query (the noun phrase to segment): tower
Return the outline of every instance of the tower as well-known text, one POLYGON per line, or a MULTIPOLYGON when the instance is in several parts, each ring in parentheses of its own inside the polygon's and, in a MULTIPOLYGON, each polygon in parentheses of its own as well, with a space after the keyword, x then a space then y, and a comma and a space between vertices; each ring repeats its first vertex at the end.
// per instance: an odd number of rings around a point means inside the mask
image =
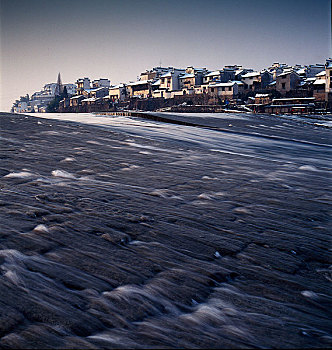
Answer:
POLYGON ((60 72, 59 71, 58 75, 55 91, 55 95, 58 96, 62 94, 63 90, 63 86, 62 84, 60 72))

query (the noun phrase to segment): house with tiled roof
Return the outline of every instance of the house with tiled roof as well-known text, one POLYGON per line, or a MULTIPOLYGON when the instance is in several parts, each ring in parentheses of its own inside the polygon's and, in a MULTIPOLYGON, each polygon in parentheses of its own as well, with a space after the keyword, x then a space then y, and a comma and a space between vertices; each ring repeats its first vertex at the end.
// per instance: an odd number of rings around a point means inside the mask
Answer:
POLYGON ((276 81, 276 90, 279 92, 283 95, 292 90, 294 90, 299 86, 301 79, 301 77, 291 68, 287 69, 285 69, 282 73, 277 76, 276 81))

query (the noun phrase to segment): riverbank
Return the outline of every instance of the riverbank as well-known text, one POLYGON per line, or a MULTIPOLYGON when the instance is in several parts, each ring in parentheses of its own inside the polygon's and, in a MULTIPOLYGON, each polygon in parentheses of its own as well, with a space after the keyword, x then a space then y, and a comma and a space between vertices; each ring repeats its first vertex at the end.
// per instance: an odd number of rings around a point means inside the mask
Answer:
MULTIPOLYGON (((324 348, 331 346, 331 271, 329 195, 327 191, 330 167, 330 130, 313 122, 263 116, 230 115, 188 115, 186 121, 196 126, 163 123, 138 117, 64 114, 39 117, 1 113, 0 118, 1 138, 0 195, 1 214, 0 259, 1 268, 0 285, 0 348, 243 348, 324 348)), ((181 120, 181 115, 167 115, 167 119, 181 120)))

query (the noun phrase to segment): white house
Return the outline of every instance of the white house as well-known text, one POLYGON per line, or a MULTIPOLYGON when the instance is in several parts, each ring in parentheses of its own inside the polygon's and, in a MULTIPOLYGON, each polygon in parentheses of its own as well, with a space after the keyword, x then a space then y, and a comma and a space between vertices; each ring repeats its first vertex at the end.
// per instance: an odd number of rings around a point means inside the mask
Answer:
POLYGON ((326 71, 324 70, 317 74, 316 74, 315 78, 309 78, 306 80, 311 79, 315 79, 313 83, 312 82, 313 90, 313 95, 316 99, 318 101, 324 101, 326 96, 326 92, 325 94, 326 88, 326 71))
POLYGON ((50 84, 45 84, 43 88, 44 93, 48 95, 52 95, 55 96, 55 92, 57 85, 56 83, 48 83, 50 84))
POLYGON ((223 83, 217 83, 209 84, 209 93, 211 96, 215 96, 220 97, 226 99, 233 99, 237 97, 240 92, 241 92, 243 87, 243 83, 238 81, 229 81, 231 82, 223 83))
POLYGON ((152 80, 141 80, 143 81, 138 81, 130 83, 127 84, 127 90, 129 97, 149 98, 151 95, 151 90, 152 80))
POLYGON ((212 83, 214 81, 218 81, 219 83, 221 76, 221 72, 220 70, 216 70, 216 71, 209 72, 205 74, 203 78, 203 82, 204 84, 208 83, 212 83))
POLYGON ((192 89, 196 86, 202 85, 203 81, 203 77, 207 72, 206 68, 195 68, 191 66, 190 66, 186 68, 185 73, 180 75, 179 78, 179 85, 180 89, 192 89))
POLYGON ((113 86, 109 88, 109 99, 114 102, 117 101, 123 101, 125 98, 127 93, 126 92, 126 86, 123 84, 118 84, 120 85, 113 86))
POLYGON ((101 78, 100 79, 94 80, 92 83, 92 87, 95 88, 106 87, 110 87, 110 81, 109 79, 101 78))
POLYGON ((73 96, 74 95, 76 94, 76 86, 75 84, 67 83, 69 84, 64 84, 65 88, 66 86, 67 92, 68 94, 73 96))
POLYGON ((78 95, 82 95, 84 90, 90 89, 90 79, 86 77, 84 78, 79 79, 76 81, 77 89, 77 93, 78 95))
POLYGON ((185 70, 183 69, 177 69, 173 68, 172 70, 160 76, 160 84, 159 89, 162 90, 172 91, 176 90, 180 90, 179 77, 180 75, 185 74, 185 70))
POLYGON ((260 84, 261 79, 260 77, 261 73, 259 72, 250 72, 243 75, 242 74, 241 80, 244 84, 244 88, 246 89, 253 90, 255 86, 255 85, 260 84))
POLYGON ((330 58, 326 60, 325 68, 326 74, 326 86, 325 84, 326 101, 330 101, 332 98, 332 59, 330 58))
POLYGON ((16 113, 20 113, 27 112, 27 108, 28 106, 27 102, 19 102, 18 105, 13 108, 15 114, 16 113))

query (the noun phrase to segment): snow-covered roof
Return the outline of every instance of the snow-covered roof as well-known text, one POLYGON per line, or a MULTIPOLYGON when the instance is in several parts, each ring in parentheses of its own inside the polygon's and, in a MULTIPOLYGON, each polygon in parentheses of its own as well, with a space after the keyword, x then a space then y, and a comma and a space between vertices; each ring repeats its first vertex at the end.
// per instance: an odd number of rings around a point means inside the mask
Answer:
POLYGON ((317 79, 314 77, 309 77, 311 78, 306 78, 305 81, 308 82, 314 81, 317 79))
POLYGON ((89 90, 92 91, 100 91, 106 89, 108 89, 108 87, 99 87, 97 88, 89 90))
POLYGON ((242 74, 242 78, 247 78, 259 76, 261 74, 258 72, 250 72, 248 73, 247 73, 243 75, 242 74))
POLYGON ((196 76, 194 74, 190 74, 186 73, 186 74, 180 76, 179 78, 182 79, 189 78, 193 78, 196 76))
POLYGON ((148 84, 148 83, 152 81, 150 80, 141 80, 143 81, 138 81, 131 83, 130 83, 126 85, 132 86, 139 85, 148 84))
POLYGON ((276 84, 276 81, 275 80, 273 81, 269 84, 268 85, 272 86, 276 84))
POLYGON ((243 72, 245 70, 243 69, 239 69, 235 71, 235 75, 237 75, 243 72))
POLYGON ((170 71, 166 73, 160 76, 162 77, 160 78, 171 77, 171 71, 170 71))
POLYGON ((106 81, 104 80, 109 81, 109 79, 105 78, 99 78, 101 79, 97 79, 93 80, 93 82, 106 81))
POLYGON ((69 99, 76 99, 84 97, 83 95, 80 95, 72 97, 69 99))
POLYGON ((294 72, 295 73, 292 69, 287 69, 285 70, 280 74, 277 76, 285 76, 294 72))
POLYGON ((269 94, 262 94, 258 93, 254 96, 257 97, 261 97, 261 98, 265 97, 269 97, 269 94))
POLYGON ((306 74, 306 68, 302 68, 296 71, 298 74, 306 74))
POLYGON ((235 80, 231 82, 238 84, 236 85, 243 85, 245 84, 241 81, 235 80))
POLYGON ((119 85, 112 86, 108 89, 112 90, 119 89, 119 88, 123 88, 124 86, 124 84, 117 84, 119 85))
POLYGON ((93 102, 99 99, 97 98, 87 98, 85 99, 84 99, 80 102, 93 102))
POLYGON ((205 77, 211 76, 220 75, 220 71, 218 69, 217 71, 213 71, 206 74, 205 73, 205 77))
POLYGON ((322 71, 315 75, 317 76, 315 77, 324 76, 326 75, 326 71, 324 70, 322 71))
POLYGON ((325 80, 323 79, 316 79, 318 80, 314 81, 315 82, 312 84, 317 85, 325 84, 325 80))
POLYGON ((230 87, 238 83, 234 81, 230 82, 224 83, 210 84, 209 83, 209 87, 230 87))
POLYGON ((89 93, 93 91, 95 91, 99 88, 93 88, 89 89, 85 89, 83 90, 89 93))
POLYGON ((158 80, 151 85, 156 86, 157 86, 161 84, 161 80, 160 79, 158 80))

